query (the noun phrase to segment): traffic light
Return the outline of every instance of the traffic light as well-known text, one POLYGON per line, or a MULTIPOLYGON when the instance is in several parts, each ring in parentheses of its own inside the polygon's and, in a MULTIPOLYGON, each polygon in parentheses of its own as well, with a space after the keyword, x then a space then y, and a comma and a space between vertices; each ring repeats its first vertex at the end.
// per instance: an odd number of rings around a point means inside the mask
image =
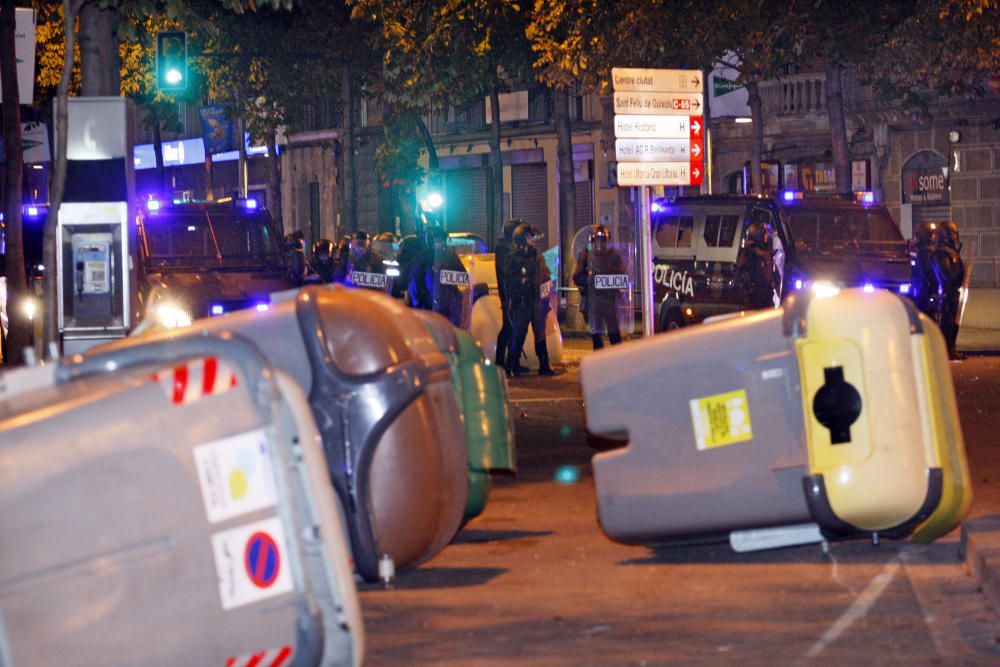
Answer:
POLYGON ((156 37, 156 64, 157 86, 159 90, 168 92, 185 90, 187 86, 187 45, 186 34, 182 31, 159 31, 156 37))

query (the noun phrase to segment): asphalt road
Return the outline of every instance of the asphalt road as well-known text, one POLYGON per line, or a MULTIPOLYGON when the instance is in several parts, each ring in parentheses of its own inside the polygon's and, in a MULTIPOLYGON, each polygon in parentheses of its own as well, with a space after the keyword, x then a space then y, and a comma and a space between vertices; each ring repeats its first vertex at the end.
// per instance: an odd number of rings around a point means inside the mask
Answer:
MULTIPOLYGON (((521 378, 510 383, 516 418, 519 471, 517 479, 496 480, 487 509, 432 561, 399 576, 392 591, 361 583, 361 600, 367 628, 367 665, 1000 665, 1000 622, 958 556, 958 531, 930 546, 884 540, 877 547, 861 540, 831 543, 826 553, 817 545, 738 555, 725 544, 656 550, 613 543, 600 530, 589 460, 593 452, 586 442, 576 366, 558 378, 521 378)), ((972 516, 1000 515, 1000 452, 992 416, 1000 413, 1000 357, 981 357, 952 365, 976 492, 972 516)))

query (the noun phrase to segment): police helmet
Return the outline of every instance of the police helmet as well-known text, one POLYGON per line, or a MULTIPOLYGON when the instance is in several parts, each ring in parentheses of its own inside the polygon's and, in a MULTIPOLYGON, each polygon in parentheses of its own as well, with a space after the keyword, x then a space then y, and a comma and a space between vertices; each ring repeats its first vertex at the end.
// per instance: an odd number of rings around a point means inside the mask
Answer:
POLYGON ((502 238, 508 241, 512 241, 514 232, 520 225, 525 224, 523 219, 514 218, 506 221, 502 228, 502 238))
POLYGON ((765 224, 758 222, 754 222, 748 227, 747 236, 751 244, 763 248, 768 246, 770 240, 768 230, 765 224))
POLYGON ((338 258, 346 257, 350 251, 352 239, 351 236, 345 235, 338 242, 336 248, 336 253, 338 258))
POLYGON ((394 259, 397 253, 397 248, 395 235, 391 232, 380 232, 371 242, 371 247, 373 251, 385 259, 394 259))
POLYGON ((941 225, 939 236, 940 243, 957 249, 959 245, 959 230, 957 224, 953 221, 949 220, 941 225))
POLYGON ((931 222, 923 222, 918 224, 914 230, 914 240, 917 245, 925 245, 932 244, 936 239, 937 231, 938 227, 937 223, 931 222))
POLYGON ((608 242, 610 239, 610 230, 605 224, 594 224, 591 229, 590 240, 591 244, 595 244, 599 241, 608 242))
POLYGON ((515 245, 525 247, 539 235, 539 230, 525 223, 517 225, 513 232, 512 239, 515 245))
POLYGON ((322 263, 332 261, 335 251, 335 246, 332 240, 323 238, 314 242, 312 246, 312 256, 314 261, 322 263))
POLYGON ((357 230, 354 235, 354 242, 358 244, 366 244, 370 242, 371 238, 370 234, 366 231, 362 230, 357 230))

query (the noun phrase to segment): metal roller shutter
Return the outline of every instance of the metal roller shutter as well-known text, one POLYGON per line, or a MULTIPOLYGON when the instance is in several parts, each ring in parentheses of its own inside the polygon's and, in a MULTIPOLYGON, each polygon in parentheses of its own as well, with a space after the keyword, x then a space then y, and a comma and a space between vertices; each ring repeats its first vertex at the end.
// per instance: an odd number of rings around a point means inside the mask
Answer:
POLYGON ((513 165, 511 169, 512 189, 512 217, 523 219, 529 224, 543 231, 548 230, 548 211, 547 172, 545 163, 535 164, 513 165))
POLYGON ((478 235, 487 241, 487 228, 488 224, 486 191, 487 182, 485 169, 473 169, 445 171, 446 207, 446 227, 449 232, 470 232, 478 235))
POLYGON ((575 185, 575 232, 594 223, 593 199, 592 194, 592 181, 578 181, 575 185))

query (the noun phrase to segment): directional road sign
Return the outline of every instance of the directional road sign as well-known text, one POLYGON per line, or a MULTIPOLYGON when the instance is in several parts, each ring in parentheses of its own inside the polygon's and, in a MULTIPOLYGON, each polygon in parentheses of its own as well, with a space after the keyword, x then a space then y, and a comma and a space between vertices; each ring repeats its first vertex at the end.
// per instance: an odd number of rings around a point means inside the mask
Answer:
POLYGON ((660 116, 622 115, 616 114, 614 118, 616 138, 670 138, 675 139, 690 138, 692 131, 693 124, 689 116, 660 116))
POLYGON ((700 139, 617 139, 615 144, 616 150, 616 160, 620 162, 680 162, 699 161, 703 159, 704 150, 700 139))
POLYGON ((617 167, 617 180, 619 186, 672 185, 686 186, 691 185, 700 185, 704 175, 703 162, 618 162, 617 167))
POLYGON ((676 92, 703 93, 702 71, 695 70, 653 69, 633 68, 612 68, 612 87, 614 91, 627 92, 676 92))
POLYGON ((703 110, 703 96, 699 93, 629 92, 614 92, 614 113, 629 114, 656 115, 701 115, 703 110))

